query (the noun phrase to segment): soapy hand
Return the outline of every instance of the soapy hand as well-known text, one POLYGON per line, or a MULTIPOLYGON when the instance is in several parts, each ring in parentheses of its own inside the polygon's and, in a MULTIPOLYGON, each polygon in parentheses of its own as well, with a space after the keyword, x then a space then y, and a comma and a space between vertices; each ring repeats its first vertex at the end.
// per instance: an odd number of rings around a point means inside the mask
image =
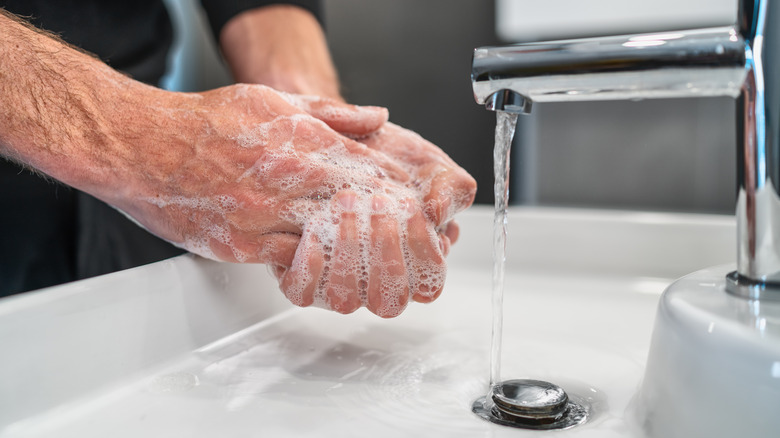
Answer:
POLYGON ((440 235, 445 255, 449 252, 449 245, 457 240, 459 230, 457 225, 452 219, 454 215, 470 206, 473 202, 476 191, 476 181, 440 149, 417 134, 388 122, 380 129, 360 141, 372 149, 380 151, 391 158, 413 176, 406 185, 421 194, 426 216, 433 223, 440 235))
MULTIPOLYGON (((301 253, 309 255, 293 270, 277 269, 283 291, 303 291, 304 306, 314 302, 323 293, 329 308, 347 314, 364 305, 379 316, 392 317, 403 311, 410 297, 419 302, 431 302, 442 292, 446 271, 444 259, 451 244, 457 240, 458 228, 451 216, 472 204, 476 190, 475 180, 437 147, 413 132, 387 122, 379 129, 357 140, 388 156, 405 171, 404 178, 394 180, 399 186, 386 188, 388 196, 376 195, 362 199, 362 208, 356 208, 361 202, 357 193, 347 190, 336 194, 337 204, 333 211, 334 223, 339 224, 335 246, 323 245, 315 236, 303 241, 301 253), (300 277, 322 278, 321 285, 300 277)), ((309 104, 320 105, 327 100, 309 96, 296 96, 298 105, 311 111, 309 104)))
POLYGON ((132 203, 117 201, 113 203, 158 235, 199 255, 218 260, 271 264, 286 296, 298 306, 314 305, 349 314, 362 306, 385 318, 400 315, 410 299, 429 303, 441 293, 445 275, 444 257, 458 230, 449 218, 472 202, 475 188, 473 180, 436 147, 412 133, 387 122, 386 109, 352 106, 333 100, 280 93, 264 86, 239 85, 201 93, 190 100, 191 111, 176 112, 160 124, 183 122, 191 125, 190 138, 181 139, 191 147, 166 146, 166 151, 178 151, 158 173, 144 176, 151 182, 132 203))

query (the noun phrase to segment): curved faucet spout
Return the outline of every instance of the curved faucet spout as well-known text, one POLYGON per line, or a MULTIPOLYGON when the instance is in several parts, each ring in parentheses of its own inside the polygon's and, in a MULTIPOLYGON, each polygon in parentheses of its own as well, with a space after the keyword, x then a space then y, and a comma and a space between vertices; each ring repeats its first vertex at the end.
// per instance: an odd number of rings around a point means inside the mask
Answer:
POLYGON ((683 31, 594 38, 478 48, 474 51, 472 67, 472 84, 476 101, 484 105, 497 91, 510 90, 533 102, 557 102, 587 100, 613 100, 707 96, 738 96, 745 77, 745 41, 734 26, 683 31))

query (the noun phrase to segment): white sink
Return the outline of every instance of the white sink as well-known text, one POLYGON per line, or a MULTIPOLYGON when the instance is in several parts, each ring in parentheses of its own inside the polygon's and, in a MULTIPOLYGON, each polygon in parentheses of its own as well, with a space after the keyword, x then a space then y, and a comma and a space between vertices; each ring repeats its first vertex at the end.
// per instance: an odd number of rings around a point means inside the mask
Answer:
MULTIPOLYGON (((507 428, 483 421, 471 412, 471 402, 487 391, 490 334, 492 208, 473 208, 459 217, 462 233, 449 258, 449 273, 443 296, 431 305, 412 305, 394 320, 381 320, 363 309, 347 317, 317 309, 300 309, 288 304, 263 266, 221 264, 187 256, 131 270, 0 300, 0 345, 4 346, 0 369, 0 437, 277 436, 530 436, 540 433, 507 428)), ((594 401, 594 416, 586 425, 555 434, 564 437, 642 437, 631 412, 644 372, 660 292, 675 278, 709 266, 732 262, 736 236, 732 217, 529 208, 511 210, 505 309, 503 378, 547 379, 594 401)))
POLYGON ((734 266, 720 266, 693 273, 677 281, 665 291, 659 307, 645 377, 639 394, 636 411, 638 419, 649 436, 668 438, 699 436, 708 437, 777 437, 780 432, 780 419, 777 414, 780 406, 780 302, 772 300, 749 300, 726 293, 726 274, 734 270, 734 266))

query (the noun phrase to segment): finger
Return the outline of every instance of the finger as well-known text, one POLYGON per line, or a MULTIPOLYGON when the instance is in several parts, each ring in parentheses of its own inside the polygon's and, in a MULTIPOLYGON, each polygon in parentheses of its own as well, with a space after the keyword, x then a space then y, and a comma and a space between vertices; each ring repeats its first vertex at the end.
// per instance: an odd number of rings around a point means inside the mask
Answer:
POLYGON ((313 305, 315 298, 315 294, 320 283, 324 264, 322 246, 319 240, 314 233, 304 232, 290 268, 285 271, 280 279, 280 287, 287 298, 294 304, 303 307, 313 305))
POLYGON ((248 262, 268 264, 274 266, 289 268, 292 266, 295 254, 300 243, 301 236, 294 233, 281 233, 275 232, 261 236, 257 245, 257 249, 252 252, 256 255, 254 260, 246 260, 248 262))
POLYGON ((336 104, 314 104, 306 111, 313 116, 323 121, 334 130, 343 134, 358 138, 369 135, 382 127, 388 121, 389 113, 386 108, 371 106, 358 106, 340 103, 336 104))
POLYGON ((456 243, 459 237, 460 228, 457 222, 453 220, 446 223, 442 231, 444 235, 446 235, 449 239, 452 244, 456 243))
POLYGON ((476 181, 439 148, 413 132, 388 122, 380 132, 360 141, 367 146, 411 167, 411 179, 425 192, 426 214, 438 227, 458 212, 472 204, 476 193, 476 181))
POLYGON ((409 249, 406 264, 410 281, 412 297, 415 301, 425 303, 433 301, 441 294, 446 276, 446 267, 437 234, 431 225, 418 209, 407 222, 407 244, 409 249))
POLYGON ((379 151, 369 148, 365 144, 350 140, 345 142, 345 146, 350 153, 357 155, 364 156, 376 164, 383 172, 372 176, 380 178, 388 178, 398 182, 405 182, 409 180, 409 174, 399 165, 395 161, 385 154, 379 151))
POLYGON ((400 239, 398 222, 386 213, 390 208, 390 201, 382 196, 375 196, 372 201, 371 232, 370 261, 368 287, 368 299, 367 306, 370 311, 385 319, 397 316, 406 308, 409 300, 409 286, 400 239))
POLYGON ((438 147, 414 132, 389 122, 383 125, 381 130, 374 134, 361 140, 368 146, 374 149, 384 152, 392 157, 418 166, 432 161, 441 162, 449 166, 457 166, 452 159, 438 147))
MULTIPOLYGON (((376 170, 372 176, 382 179, 390 178, 395 181, 404 182, 409 179, 408 173, 390 157, 379 151, 369 148, 365 145, 349 138, 343 136, 326 128, 318 121, 312 119, 304 122, 298 121, 295 128, 295 146, 297 150, 308 152, 321 152, 325 149, 334 147, 338 148, 342 147, 353 157, 362 158, 376 166, 376 170)), ((337 149, 333 152, 338 153, 337 149)))
POLYGON ((473 203, 476 192, 476 181, 467 173, 458 167, 441 167, 432 179, 429 191, 423 200, 426 206, 426 216, 438 227, 452 218, 456 213, 465 209, 473 203))
POLYGON ((240 261, 234 256, 234 253, 231 247, 217 239, 209 236, 206 240, 208 244, 202 248, 197 244, 193 245, 191 241, 187 246, 187 250, 203 257, 218 261, 235 263, 240 261))
POLYGON ((216 260, 230 262, 243 262, 246 258, 243 252, 236 247, 233 237, 234 233, 232 227, 212 224, 207 224, 201 231, 201 238, 192 238, 187 241, 186 246, 188 250, 202 256, 216 260))
POLYGON ((334 244, 332 254, 324 253, 325 266, 322 273, 327 277, 326 292, 330 309, 345 314, 355 312, 361 305, 361 300, 358 291, 358 279, 359 273, 356 268, 361 259, 357 220, 354 210, 357 194, 350 190, 345 190, 334 196, 335 208, 340 215, 339 224, 339 238, 334 244))
POLYGON ((348 104, 337 100, 314 96, 296 95, 288 94, 289 101, 314 117, 324 122, 334 130, 340 133, 356 137, 366 136, 378 130, 388 121, 389 113, 386 108, 373 106, 360 106, 348 104))
POLYGON ((437 234, 439 239, 440 249, 442 253, 445 257, 449 254, 451 243, 450 239, 444 234, 442 232, 438 232, 437 234))

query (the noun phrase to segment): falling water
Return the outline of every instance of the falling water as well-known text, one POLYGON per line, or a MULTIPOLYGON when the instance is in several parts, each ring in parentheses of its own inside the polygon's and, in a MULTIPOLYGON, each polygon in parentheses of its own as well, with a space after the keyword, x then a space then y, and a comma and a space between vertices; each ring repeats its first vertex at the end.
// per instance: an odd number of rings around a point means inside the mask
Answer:
POLYGON ((497 122, 495 134, 494 159, 494 170, 495 180, 494 185, 495 205, 493 250, 494 248, 493 289, 492 305, 493 315, 491 347, 490 389, 500 382, 501 353, 503 316, 503 295, 506 254, 507 214, 510 164, 509 160, 512 141, 514 135, 518 114, 497 111, 497 122))
POLYGON ((506 426, 526 429, 543 430, 566 429, 585 423, 590 415, 591 407, 588 401, 576 395, 569 395, 560 387, 551 383, 539 380, 517 379, 502 381, 500 377, 503 318, 503 298, 506 254, 507 214, 510 166, 509 162, 511 146, 518 115, 498 110, 494 150, 495 196, 494 237, 493 304, 493 319, 492 326, 490 384, 488 394, 475 400, 472 405, 472 412, 487 421, 506 426))

